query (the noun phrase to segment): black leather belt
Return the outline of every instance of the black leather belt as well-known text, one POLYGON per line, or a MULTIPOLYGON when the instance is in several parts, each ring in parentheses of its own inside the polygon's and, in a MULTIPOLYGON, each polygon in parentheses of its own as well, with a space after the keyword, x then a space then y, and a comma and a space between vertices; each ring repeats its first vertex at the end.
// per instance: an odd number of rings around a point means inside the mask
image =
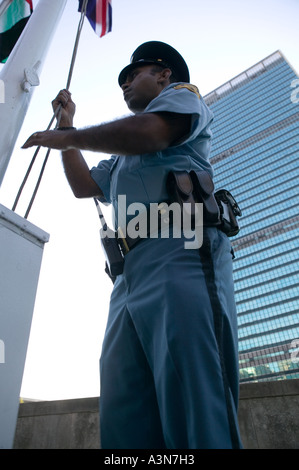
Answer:
MULTIPOLYGON (((215 193, 215 195, 219 208, 219 217, 213 221, 210 217, 207 219, 203 211, 203 227, 215 227, 225 233, 228 237, 235 236, 239 231, 239 227, 236 219, 236 215, 241 216, 241 211, 231 194, 226 190, 220 190, 215 193)), ((162 231, 163 226, 169 228, 174 226, 172 218, 165 218, 165 215, 173 215, 164 207, 170 205, 169 201, 158 204, 158 226, 151 229, 150 211, 144 212, 144 217, 149 228, 146 238, 151 236, 154 232, 156 234, 162 231)), ((125 231, 118 227, 116 234, 117 241, 124 256, 138 244, 138 243, 145 238, 139 236, 132 238, 127 234, 127 230, 125 231)), ((182 229, 182 224, 179 228, 182 229)), ((191 228, 194 230, 195 226, 191 228)))
MULTIPOLYGON (((173 214, 169 213, 165 208, 165 204, 167 206, 170 204, 167 202, 158 204, 158 222, 157 226, 153 227, 150 226, 150 212, 148 211, 144 213, 144 217, 149 228, 147 232, 147 237, 142 237, 138 236, 133 238, 127 234, 127 229, 125 232, 120 226, 116 233, 116 238, 122 252, 124 256, 138 244, 138 243, 146 238, 150 237, 154 234, 156 235, 161 232, 163 228, 167 228, 171 229, 174 225, 172 217, 166 217, 173 214)), ((203 226, 214 226, 221 229, 220 222, 215 223, 208 221, 203 220, 203 226)), ((182 230, 182 222, 179 228, 179 230, 182 230)), ((194 227, 191 228, 194 230, 194 227)), ((136 230, 138 229, 136 226, 136 230)), ((157 236, 154 237, 157 238, 157 236)))

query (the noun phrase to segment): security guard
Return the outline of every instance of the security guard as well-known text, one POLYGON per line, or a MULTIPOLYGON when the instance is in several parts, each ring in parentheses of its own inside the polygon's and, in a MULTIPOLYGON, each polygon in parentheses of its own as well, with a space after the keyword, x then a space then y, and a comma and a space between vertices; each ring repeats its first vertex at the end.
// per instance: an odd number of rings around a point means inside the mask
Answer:
MULTIPOLYGON (((123 272, 116 277, 111 297, 109 317, 101 355, 101 387, 100 412, 102 448, 123 449, 228 449, 241 447, 237 418, 238 394, 238 359, 236 314, 232 273, 232 259, 230 242, 226 235, 216 227, 203 225, 203 245, 198 249, 185 249, 186 236, 177 237, 149 236, 140 240, 125 254, 123 272)), ((61 103, 62 113, 59 130, 34 133, 25 144, 24 148, 37 145, 60 149, 67 178, 76 197, 94 197, 113 205, 118 225, 125 227, 128 222, 127 208, 133 203, 141 203, 145 206, 167 200, 166 180, 170 171, 204 170, 212 177, 213 173, 209 160, 212 114, 205 104, 196 86, 190 84, 189 71, 184 59, 174 48, 162 42, 150 41, 139 46, 133 54, 130 64, 120 72, 119 81, 126 102, 133 115, 110 123, 79 130, 73 128, 74 104, 68 91, 62 90, 53 102, 54 109, 61 103), (115 154, 108 160, 104 160, 89 171, 80 150, 90 150, 115 154), (119 196, 126 196, 126 210, 118 210, 119 196)))

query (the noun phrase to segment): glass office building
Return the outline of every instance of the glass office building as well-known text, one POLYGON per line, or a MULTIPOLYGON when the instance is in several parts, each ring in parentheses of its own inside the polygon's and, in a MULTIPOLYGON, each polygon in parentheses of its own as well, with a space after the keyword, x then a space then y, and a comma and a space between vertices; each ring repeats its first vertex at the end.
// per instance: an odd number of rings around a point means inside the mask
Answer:
POLYGON ((299 88, 298 76, 280 52, 276 52, 207 95, 203 97, 214 114, 213 132, 214 136, 211 157, 215 175, 215 189, 227 188, 234 195, 242 210, 242 216, 239 220, 241 229, 238 235, 231 238, 235 254, 234 265, 235 290, 238 316, 240 373, 241 382, 257 380, 275 380, 299 378, 299 369, 298 250, 299 203, 298 196, 299 129, 299 101, 293 87, 299 88))

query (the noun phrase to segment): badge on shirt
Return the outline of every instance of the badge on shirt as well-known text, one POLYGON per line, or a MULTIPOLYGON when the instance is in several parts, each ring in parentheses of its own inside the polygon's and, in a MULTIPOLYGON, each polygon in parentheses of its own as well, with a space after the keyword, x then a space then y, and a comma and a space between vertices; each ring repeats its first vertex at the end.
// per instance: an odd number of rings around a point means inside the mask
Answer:
POLYGON ((177 85, 173 88, 176 90, 183 88, 187 88, 190 91, 194 93, 198 96, 199 100, 201 97, 198 89, 195 85, 189 84, 179 84, 181 85, 177 85))

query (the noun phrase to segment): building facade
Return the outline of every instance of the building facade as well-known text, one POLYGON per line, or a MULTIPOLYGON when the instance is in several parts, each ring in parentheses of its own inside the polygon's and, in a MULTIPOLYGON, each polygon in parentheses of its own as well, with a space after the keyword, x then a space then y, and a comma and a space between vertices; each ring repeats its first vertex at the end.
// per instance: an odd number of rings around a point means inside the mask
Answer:
POLYGON ((239 331, 240 382, 258 380, 279 380, 299 377, 299 323, 298 300, 299 296, 298 235, 299 218, 298 209, 299 124, 299 78, 279 50, 277 51, 204 97, 206 103, 214 113, 213 140, 211 159, 214 169, 215 189, 226 188, 233 194, 242 210, 242 216, 239 220, 241 229, 238 235, 231 239, 235 253, 234 274, 239 331))

